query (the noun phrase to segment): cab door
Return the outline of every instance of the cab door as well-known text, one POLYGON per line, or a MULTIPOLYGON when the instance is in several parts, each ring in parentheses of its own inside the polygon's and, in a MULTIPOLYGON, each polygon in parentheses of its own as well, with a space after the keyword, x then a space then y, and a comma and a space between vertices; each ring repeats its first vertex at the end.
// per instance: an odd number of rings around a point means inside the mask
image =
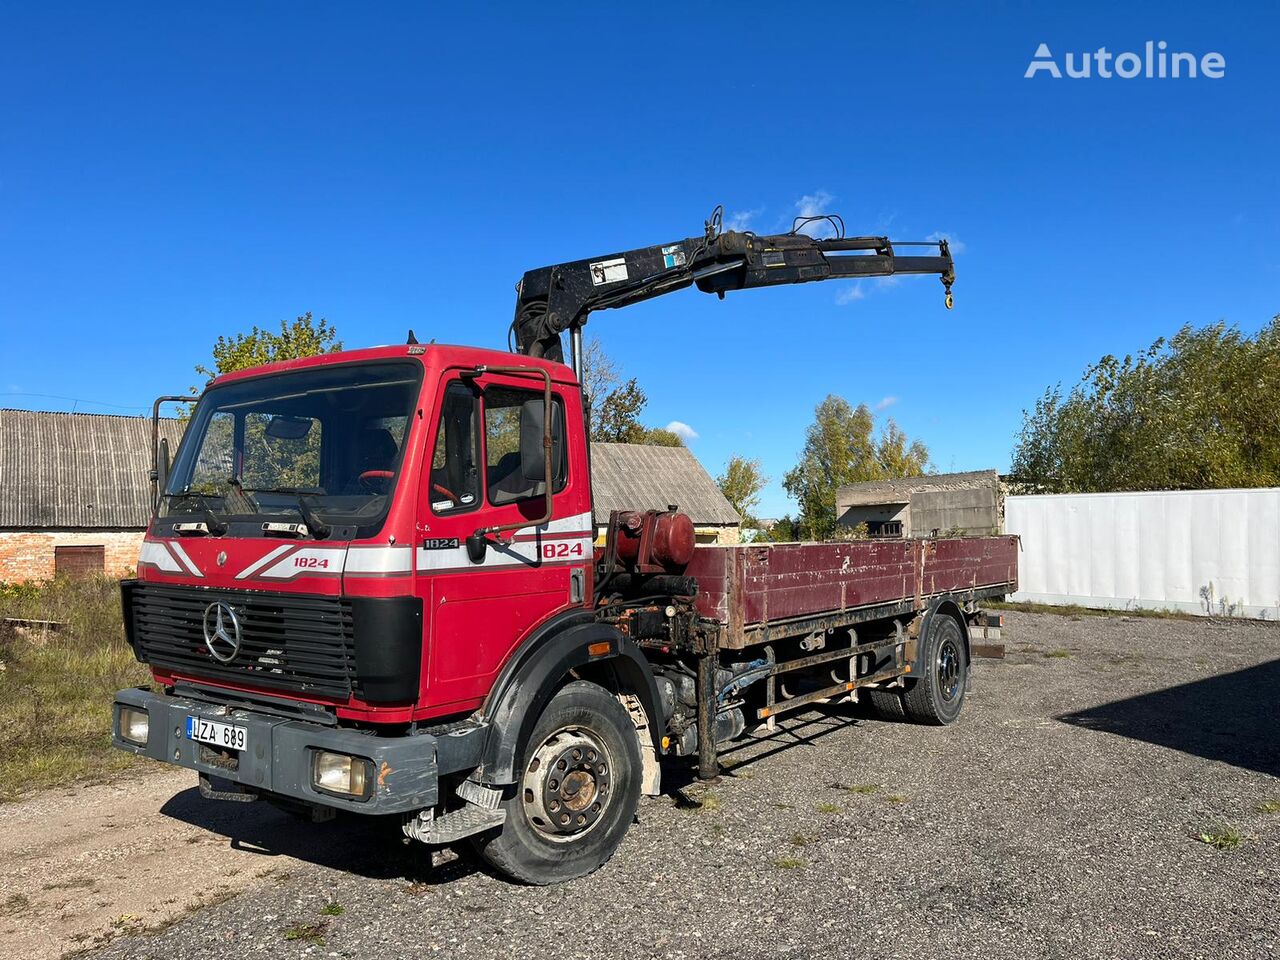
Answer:
POLYGON ((572 509, 589 487, 588 477, 569 477, 564 392, 553 388, 552 450, 554 511, 550 522, 490 537, 482 560, 471 561, 465 541, 476 529, 537 519, 545 512, 544 482, 525 479, 531 471, 522 469, 519 438, 521 410, 528 399, 543 400, 535 380, 507 374, 464 376, 460 373, 441 382, 430 464, 422 473, 417 571, 430 614, 427 656, 427 701, 433 713, 448 705, 462 709, 483 698, 512 649, 532 628, 557 611, 582 602, 592 547, 590 512, 572 509))

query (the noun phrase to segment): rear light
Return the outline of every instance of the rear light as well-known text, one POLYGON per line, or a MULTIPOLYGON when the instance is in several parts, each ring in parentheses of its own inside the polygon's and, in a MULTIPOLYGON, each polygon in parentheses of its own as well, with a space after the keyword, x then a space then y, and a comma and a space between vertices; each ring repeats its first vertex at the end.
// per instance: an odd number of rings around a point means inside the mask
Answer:
POLYGON ((313 753, 312 774, 313 787, 322 792, 362 799, 369 797, 373 776, 372 764, 370 760, 328 751, 318 750, 313 753))
POLYGON ((121 706, 119 712, 119 734, 121 739, 138 746, 146 746, 149 738, 149 715, 147 711, 131 707, 121 706))

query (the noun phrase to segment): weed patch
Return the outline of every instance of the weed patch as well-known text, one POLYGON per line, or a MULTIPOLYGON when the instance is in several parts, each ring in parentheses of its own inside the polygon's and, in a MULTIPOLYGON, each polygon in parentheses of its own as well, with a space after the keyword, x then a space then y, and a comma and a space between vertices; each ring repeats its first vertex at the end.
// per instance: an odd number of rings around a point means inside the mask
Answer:
POLYGON ((1219 850, 1229 850, 1238 847, 1244 838, 1242 833, 1235 827, 1228 825, 1217 827, 1203 831, 1197 837, 1200 841, 1219 850))
POLYGON ((322 945, 326 942, 324 935, 328 928, 328 921, 296 924, 284 930, 284 940, 289 941, 298 941, 316 945, 322 945))
POLYGON ((17 798, 23 792, 85 780, 107 780, 123 771, 150 762, 111 748, 111 708, 113 694, 119 689, 145 683, 149 678, 146 668, 137 662, 124 638, 117 580, 103 578, 59 579, 40 584, 0 584, 0 618, 52 621, 60 625, 57 630, 20 627, 0 621, 0 796, 0 802, 17 798))

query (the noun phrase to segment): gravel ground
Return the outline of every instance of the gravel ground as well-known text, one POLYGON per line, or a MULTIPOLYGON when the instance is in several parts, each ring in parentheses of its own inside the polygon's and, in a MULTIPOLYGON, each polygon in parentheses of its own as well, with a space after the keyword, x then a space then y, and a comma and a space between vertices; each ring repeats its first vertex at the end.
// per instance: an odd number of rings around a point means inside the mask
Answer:
POLYGON ((559 957, 822 957, 851 954, 888 958, 1271 957, 1280 955, 1280 813, 1266 814, 1260 805, 1280 799, 1280 628, 1250 623, 1010 614, 1006 618, 1007 660, 977 662, 971 699, 957 725, 939 729, 869 721, 852 726, 837 708, 810 713, 728 755, 733 766, 717 783, 676 794, 642 801, 637 821, 616 857, 593 876, 554 888, 520 888, 484 873, 470 858, 403 845, 390 830, 344 820, 300 832, 282 830, 279 815, 254 805, 230 826, 193 803, 181 808, 242 848, 304 861, 220 905, 196 913, 159 932, 118 939, 94 957, 495 957, 544 952, 559 957), (1227 825, 1244 835, 1235 848, 1219 850, 1196 837, 1227 825))

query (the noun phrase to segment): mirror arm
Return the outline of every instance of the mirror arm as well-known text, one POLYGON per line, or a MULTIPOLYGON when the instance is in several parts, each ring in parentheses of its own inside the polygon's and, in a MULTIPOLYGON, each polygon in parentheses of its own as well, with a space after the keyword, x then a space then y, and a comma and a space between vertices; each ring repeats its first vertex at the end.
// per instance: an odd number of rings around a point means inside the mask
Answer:
POLYGON ((160 468, 159 418, 161 405, 167 402, 193 402, 192 396, 169 395, 156 398, 152 410, 152 446, 153 464, 151 473, 153 513, 157 508, 167 479, 168 470, 165 471, 166 476, 162 479, 160 468))

